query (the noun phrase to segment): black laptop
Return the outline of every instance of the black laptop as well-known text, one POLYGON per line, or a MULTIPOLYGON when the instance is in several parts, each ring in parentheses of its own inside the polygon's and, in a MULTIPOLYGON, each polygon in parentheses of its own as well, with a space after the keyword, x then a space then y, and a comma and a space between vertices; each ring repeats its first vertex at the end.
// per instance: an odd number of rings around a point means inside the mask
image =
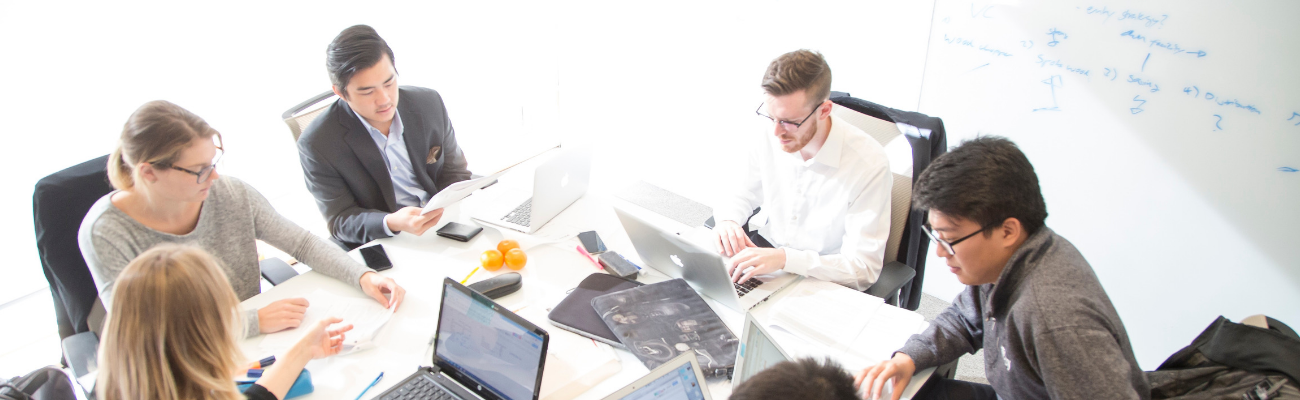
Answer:
POLYGON ((377 399, 445 399, 538 400, 549 338, 547 332, 482 295, 446 277, 443 283, 443 294, 439 313, 432 367, 424 367, 397 385, 380 395, 377 399))

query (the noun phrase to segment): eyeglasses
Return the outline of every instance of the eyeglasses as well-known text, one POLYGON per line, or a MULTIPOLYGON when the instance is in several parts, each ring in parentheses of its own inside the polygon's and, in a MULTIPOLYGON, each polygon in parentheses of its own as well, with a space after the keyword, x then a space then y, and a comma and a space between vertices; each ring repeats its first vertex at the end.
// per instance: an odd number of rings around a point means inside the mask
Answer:
POLYGON ((765 104, 761 103, 755 111, 756 114, 769 120, 774 124, 780 124, 785 131, 794 131, 801 127, 811 116, 817 112, 821 105, 820 104, 816 107, 804 119, 797 123, 783 120, 779 120, 763 113, 760 111, 765 104))
POLYGON ((928 224, 922 224, 922 230, 934 241, 944 248, 945 251, 953 255, 957 255, 953 246, 954 246, 976 235, 997 224, 990 224, 992 225, 982 227, 977 231, 958 239, 951 241, 946 241, 939 238, 932 230, 928 224))
POLYGON ((212 164, 205 166, 198 171, 194 171, 173 165, 167 165, 166 167, 175 170, 184 172, 198 177, 196 183, 202 183, 208 180, 211 176, 220 160, 221 156, 225 153, 219 151, 212 164))

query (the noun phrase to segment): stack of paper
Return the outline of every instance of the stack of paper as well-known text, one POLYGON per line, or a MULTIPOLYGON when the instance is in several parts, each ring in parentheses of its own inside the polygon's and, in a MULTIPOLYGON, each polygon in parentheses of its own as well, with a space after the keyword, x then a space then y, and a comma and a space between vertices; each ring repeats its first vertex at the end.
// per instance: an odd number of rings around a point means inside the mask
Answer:
POLYGON ((306 331, 325 318, 333 317, 342 318, 342 325, 353 324, 353 329, 345 333, 343 354, 372 347, 371 341, 392 317, 394 310, 384 307, 373 299, 341 297, 319 289, 306 297, 309 305, 301 325, 297 328, 265 335, 260 345, 263 351, 278 352, 291 348, 304 335, 306 331))
POLYGON ((798 285, 789 289, 791 293, 774 306, 770 325, 777 331, 784 331, 806 342, 784 347, 797 349, 792 351, 800 356, 809 355, 831 356, 851 370, 861 369, 889 358, 912 335, 920 332, 927 325, 920 314, 896 307, 883 304, 883 300, 833 283, 805 277, 798 285))

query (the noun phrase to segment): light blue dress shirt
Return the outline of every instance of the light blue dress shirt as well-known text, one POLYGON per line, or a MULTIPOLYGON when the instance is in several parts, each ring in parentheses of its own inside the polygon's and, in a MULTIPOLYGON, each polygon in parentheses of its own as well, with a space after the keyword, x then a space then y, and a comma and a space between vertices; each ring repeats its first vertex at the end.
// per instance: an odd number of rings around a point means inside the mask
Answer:
MULTIPOLYGON (((400 206, 406 206, 421 207, 431 197, 416 180, 415 174, 403 136, 404 128, 399 114, 395 114, 390 129, 389 135, 385 136, 377 129, 372 126, 354 110, 354 115, 356 115, 373 139, 385 161, 394 189, 396 203, 400 206)), ((384 230, 390 235, 395 235, 384 223, 384 230)))

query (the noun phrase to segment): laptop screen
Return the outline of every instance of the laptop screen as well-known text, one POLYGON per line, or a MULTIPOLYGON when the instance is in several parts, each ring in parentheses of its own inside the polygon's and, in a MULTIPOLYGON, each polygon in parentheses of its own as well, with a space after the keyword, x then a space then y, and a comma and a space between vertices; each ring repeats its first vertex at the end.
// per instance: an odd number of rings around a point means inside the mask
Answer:
POLYGON ((621 398, 625 400, 704 400, 703 388, 696 378, 696 373, 691 362, 686 362, 661 376, 650 383, 621 398))
POLYGON ((508 313, 486 298, 472 297, 449 283, 444 286, 443 301, 439 318, 435 356, 477 383, 507 399, 516 400, 534 399, 544 348, 544 338, 503 314, 508 313))
POLYGON ((770 366, 787 360, 777 345, 756 325, 756 320, 747 317, 746 326, 742 329, 746 336, 742 338, 740 350, 743 358, 742 366, 738 369, 739 373, 733 377, 734 384, 738 384, 761 372, 770 366))

